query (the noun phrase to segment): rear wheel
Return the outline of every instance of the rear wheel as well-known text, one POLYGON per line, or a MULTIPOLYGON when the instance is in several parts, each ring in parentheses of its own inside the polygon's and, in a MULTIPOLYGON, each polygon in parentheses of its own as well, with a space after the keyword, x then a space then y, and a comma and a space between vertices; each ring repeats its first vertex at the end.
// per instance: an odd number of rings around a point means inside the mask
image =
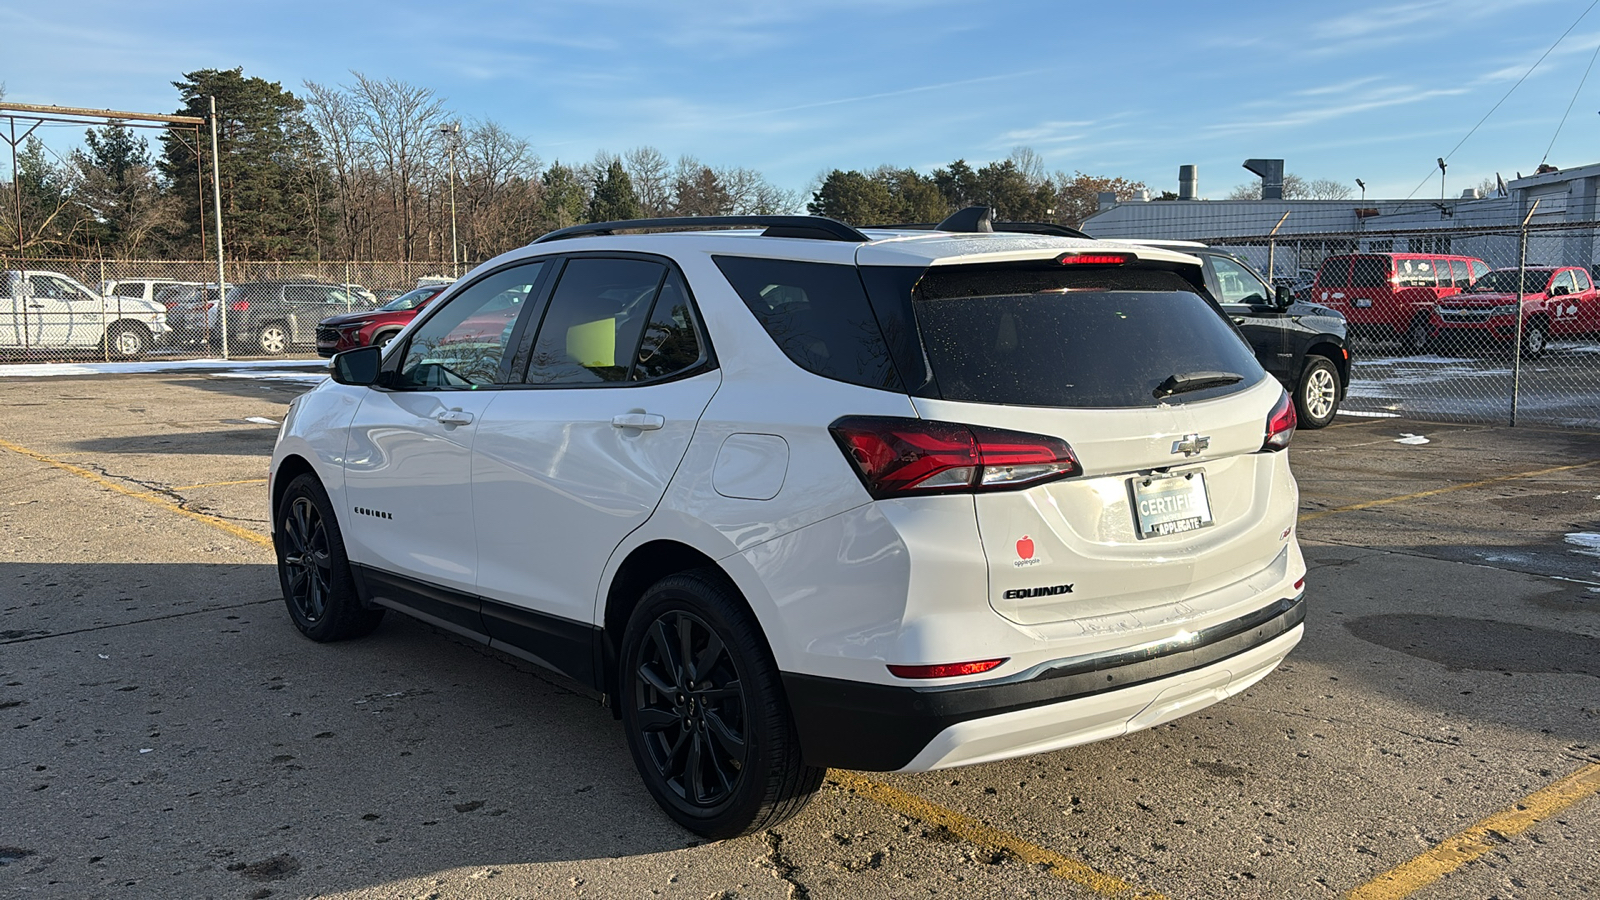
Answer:
POLYGON ((824 769, 805 765, 776 668, 759 627, 734 589, 715 571, 699 570, 666 577, 650 588, 629 619, 621 645, 618 700, 628 745, 647 789, 672 819, 687 829, 712 839, 730 838, 771 827, 797 814, 820 785, 824 769))
POLYGON ((256 343, 259 349, 263 354, 271 356, 284 355, 287 351, 290 343, 288 329, 283 323, 274 322, 262 326, 256 334, 256 343))
POLYGON ((362 636, 371 632, 382 620, 384 609, 366 609, 359 599, 342 541, 342 535, 327 494, 315 475, 308 473, 296 477, 287 488, 275 516, 274 538, 281 587, 292 621, 303 634, 314 641, 329 642, 362 636))
POLYGON ((140 357, 149 349, 151 342, 151 335, 142 325, 124 322, 113 325, 106 335, 106 345, 108 354, 114 358, 128 359, 140 357))
POLYGON ((1340 396, 1340 380, 1334 363, 1325 356, 1306 356, 1306 363, 1294 395, 1299 427, 1310 429, 1323 428, 1332 422, 1337 412, 1340 396))

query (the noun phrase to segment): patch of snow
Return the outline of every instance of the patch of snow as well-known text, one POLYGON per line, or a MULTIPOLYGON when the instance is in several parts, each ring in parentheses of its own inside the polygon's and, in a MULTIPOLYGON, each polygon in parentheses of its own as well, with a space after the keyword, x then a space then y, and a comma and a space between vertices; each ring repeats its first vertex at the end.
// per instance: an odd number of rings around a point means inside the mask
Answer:
POLYGON ((270 425, 277 425, 281 423, 270 418, 257 416, 245 417, 244 421, 257 424, 270 425))
POLYGON ((1422 435, 1417 435, 1409 433, 1402 433, 1402 437, 1393 441, 1397 443, 1409 445, 1421 445, 1430 443, 1429 439, 1422 435))
POLYGON ((1572 552, 1593 556, 1600 557, 1600 534, 1594 533, 1570 533, 1565 536, 1565 541, 1576 548, 1572 552))
POLYGON ((1379 418, 1400 418, 1399 413, 1357 410, 1339 409, 1337 415, 1356 417, 1379 418))
POLYGON ((326 369, 326 360, 270 360, 238 361, 218 359, 199 359, 195 360, 145 360, 134 362, 109 362, 0 364, 0 377, 36 377, 137 374, 199 370, 248 370, 295 367, 326 369))

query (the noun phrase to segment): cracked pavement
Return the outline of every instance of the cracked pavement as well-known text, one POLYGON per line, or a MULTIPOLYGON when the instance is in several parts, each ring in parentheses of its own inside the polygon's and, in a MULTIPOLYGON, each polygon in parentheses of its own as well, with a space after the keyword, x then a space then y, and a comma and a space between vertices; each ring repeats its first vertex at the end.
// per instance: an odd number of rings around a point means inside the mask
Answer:
MULTIPOLYGON (((1238 697, 1156 729, 1058 753, 936 773, 863 775, 917 802, 896 805, 834 776, 795 821, 741 840, 707 844, 670 824, 644 793, 611 715, 552 675, 393 613, 371 638, 334 647, 308 643, 287 622, 268 549, 14 452, 0 450, 0 894, 23 897, 576 897, 797 898, 939 896, 1091 897, 1108 895, 1026 859, 1029 847, 1050 851, 1139 889, 1175 897, 1336 897, 1583 765, 1600 760, 1600 560, 1565 540, 1566 534, 1600 532, 1600 468, 1568 470, 1307 519, 1300 528, 1310 572, 1307 638, 1281 669, 1238 697), (1005 835, 987 844, 934 820, 942 809, 1005 835)), ((267 461, 277 422, 299 384, 171 374, 0 382, 0 438, 190 509, 265 533, 264 483, 267 461)), ((1297 435, 1291 451, 1307 514, 1600 458, 1600 437, 1575 433, 1340 419, 1339 427, 1297 435), (1394 444, 1401 431, 1428 435, 1427 446, 1394 444)), ((1591 796, 1418 892, 1416 897, 1594 897, 1600 877, 1600 802, 1591 796)))

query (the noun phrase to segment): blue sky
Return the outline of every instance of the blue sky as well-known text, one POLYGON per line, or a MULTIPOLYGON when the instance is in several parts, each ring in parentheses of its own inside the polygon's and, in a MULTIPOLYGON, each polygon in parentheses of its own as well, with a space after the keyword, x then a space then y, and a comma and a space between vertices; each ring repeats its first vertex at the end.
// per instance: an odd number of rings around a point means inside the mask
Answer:
MULTIPOLYGON (((891 164, 929 170, 959 157, 981 165, 1026 144, 1042 156, 1047 168, 1143 180, 1154 190, 1175 190, 1178 165, 1199 164, 1201 195, 1216 198, 1252 177, 1239 166, 1247 157, 1283 157, 1290 173, 1368 183, 1368 197, 1405 197, 1432 171, 1419 196, 1439 191, 1435 157, 1445 155, 1588 7, 1593 10, 1450 161, 1450 194, 1488 177, 1536 168, 1600 43, 1600 10, 1589 0, 1484 0, 1330 4, 889 0, 850 2, 540 2, 153 3, 0 1, 0 76, 10 101, 167 113, 178 106, 172 82, 191 69, 239 67, 299 92, 303 81, 348 83, 351 70, 433 88, 464 119, 493 119, 530 141, 542 160, 579 161, 645 144, 714 164, 752 167, 783 187, 805 190, 826 170, 891 164)), ((1600 70, 1585 83, 1549 159, 1561 167, 1600 162, 1600 70)), ((71 144, 78 131, 52 131, 51 144, 71 144)))

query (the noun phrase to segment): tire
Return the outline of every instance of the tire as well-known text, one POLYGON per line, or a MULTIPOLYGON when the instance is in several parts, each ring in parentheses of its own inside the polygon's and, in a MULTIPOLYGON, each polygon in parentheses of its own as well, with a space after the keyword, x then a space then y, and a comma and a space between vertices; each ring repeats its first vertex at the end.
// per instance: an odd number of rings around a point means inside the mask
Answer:
POLYGON ((1418 353, 1423 352, 1431 341, 1432 335, 1427 316, 1425 314, 1414 317, 1401 337, 1401 343, 1404 350, 1409 353, 1418 353))
POLYGON ((300 632, 315 642, 329 642, 364 636, 376 628, 386 610, 364 608, 357 593, 342 540, 342 535, 327 494, 316 476, 306 472, 290 482, 275 513, 274 538, 281 587, 291 619, 300 632))
POLYGON ((797 814, 820 786, 825 769, 805 765, 776 667, 762 633, 737 591, 716 570, 703 569, 667 576, 649 588, 629 619, 621 645, 618 702, 629 749, 647 789, 670 817, 684 828, 711 839, 731 838, 773 827, 797 814))
POLYGON ((286 354, 289 348, 290 340, 288 328, 283 322, 271 322, 262 326, 256 333, 255 340, 257 347, 264 355, 273 356, 278 356, 286 354))
POLYGON ((107 354, 111 357, 119 359, 132 359, 142 357, 150 348, 152 341, 149 331, 141 325, 123 322, 115 324, 108 330, 105 340, 107 354))
POLYGON ((1547 323, 1542 319, 1533 319, 1525 322, 1523 326, 1521 344, 1521 356, 1526 359, 1532 359, 1541 357, 1548 347, 1547 323))
POLYGON ((1308 429, 1320 429, 1331 423, 1336 415, 1340 400, 1340 379, 1334 363, 1326 357, 1318 355, 1308 355, 1294 394, 1298 427, 1308 429))

